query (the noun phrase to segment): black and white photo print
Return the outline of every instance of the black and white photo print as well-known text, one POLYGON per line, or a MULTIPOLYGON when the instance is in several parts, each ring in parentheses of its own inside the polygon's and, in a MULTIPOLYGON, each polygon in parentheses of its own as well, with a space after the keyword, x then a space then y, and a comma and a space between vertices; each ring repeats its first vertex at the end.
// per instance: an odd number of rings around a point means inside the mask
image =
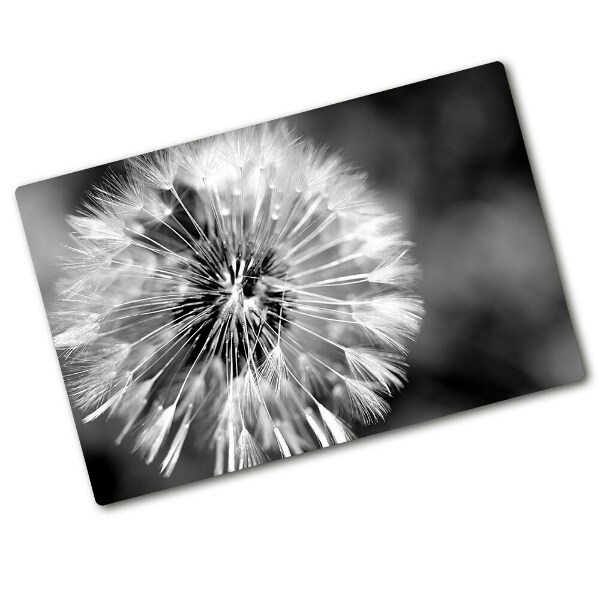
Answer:
POLYGON ((495 63, 164 149, 18 188, 17 197, 59 360, 97 503, 108 503, 348 442, 354 439, 579 380, 584 371, 503 65, 495 63))

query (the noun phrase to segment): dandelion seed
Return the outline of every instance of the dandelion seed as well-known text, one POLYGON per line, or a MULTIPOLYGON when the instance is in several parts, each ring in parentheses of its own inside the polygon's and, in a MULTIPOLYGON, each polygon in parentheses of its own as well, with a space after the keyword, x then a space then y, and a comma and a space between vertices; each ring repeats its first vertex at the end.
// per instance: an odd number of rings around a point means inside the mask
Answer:
POLYGON ((355 437, 351 430, 344 424, 342 420, 337 417, 323 406, 319 404, 318 407, 319 412, 328 430, 332 437, 335 444, 340 444, 351 440, 355 437))
POLYGON ((353 413, 365 424, 370 424, 384 420, 390 410, 390 406, 381 396, 374 384, 367 382, 363 382, 347 378, 345 382, 353 413))
POLYGON ((419 268, 408 260, 408 247, 400 252, 398 256, 394 257, 390 260, 386 260, 376 267, 376 269, 369 275, 368 279, 370 282, 409 287, 414 286, 416 280, 419 275, 419 268))
POLYGON ((269 351, 265 358, 260 371, 261 377, 271 386, 275 389, 278 389, 282 378, 285 376, 285 356, 279 344, 269 351))
POLYGON ((355 377, 378 384, 384 388, 389 394, 392 389, 401 387, 402 383, 405 378, 404 363, 397 353, 387 352, 370 348, 360 347, 355 348, 346 348, 345 353, 348 363, 355 377))
POLYGON ((142 155, 129 159, 128 166, 131 176, 131 180, 136 184, 149 185, 158 189, 168 190, 172 187, 178 168, 177 159, 172 150, 169 148, 142 155))
POLYGON ((83 420, 84 424, 97 418, 103 413, 117 405, 126 393, 133 377, 131 372, 126 372, 122 378, 115 384, 114 382, 111 390, 110 395, 97 409, 87 415, 83 420))
POLYGON ((310 411, 306 411, 305 416, 307 422, 315 435, 316 436, 321 447, 327 447, 330 445, 328 441, 324 431, 318 424, 315 419, 313 415, 310 411))
POLYGON ((244 428, 240 434, 237 447, 238 463, 237 469, 242 469, 252 467, 264 463, 267 459, 264 453, 250 433, 244 428))
POLYGON ((140 416, 148 403, 148 396, 154 382, 154 380, 150 379, 130 387, 126 403, 123 403, 121 406, 117 405, 117 411, 119 416, 125 420, 125 425, 115 441, 115 445, 120 445, 125 437, 129 432, 140 416), (131 387, 135 388, 132 391, 131 387))
POLYGON ((130 159, 124 177, 110 171, 102 184, 92 189, 82 213, 68 218, 73 242, 60 285, 60 305, 52 320, 54 343, 59 350, 71 399, 88 421, 103 416, 122 420, 123 427, 116 443, 132 438, 131 446, 149 465, 160 455, 160 472, 169 478, 185 448, 204 446, 214 452, 215 474, 251 467, 269 460, 353 440, 352 421, 367 425, 386 418, 389 398, 405 381, 407 343, 417 334, 424 311, 413 290, 419 275, 395 216, 385 213, 363 174, 326 149, 296 137, 283 123, 248 128, 130 159))
POLYGON ((152 463, 161 447, 171 427, 176 406, 173 404, 166 409, 158 403, 142 425, 141 431, 136 440, 134 447, 134 451, 140 451, 147 464, 152 463))
POLYGON ((282 457, 287 457, 291 456, 291 453, 287 443, 278 427, 274 427, 273 431, 275 435, 279 448, 282 457))
POLYGON ((418 332, 423 314, 422 302, 419 298, 407 297, 395 293, 384 296, 379 295, 365 301, 361 300, 354 303, 352 317, 364 330, 372 334, 386 346, 392 347, 406 355, 407 351, 405 340, 415 338, 418 332))
POLYGON ((161 471, 165 477, 169 477, 172 473, 178 461, 183 445, 188 434, 193 404, 189 404, 173 441, 161 465, 161 471))
POLYGON ((99 322, 101 315, 94 313, 89 313, 81 311, 74 313, 71 311, 50 316, 54 331, 62 330, 53 336, 54 344, 57 349, 74 349, 91 343, 97 336, 100 326, 99 322))

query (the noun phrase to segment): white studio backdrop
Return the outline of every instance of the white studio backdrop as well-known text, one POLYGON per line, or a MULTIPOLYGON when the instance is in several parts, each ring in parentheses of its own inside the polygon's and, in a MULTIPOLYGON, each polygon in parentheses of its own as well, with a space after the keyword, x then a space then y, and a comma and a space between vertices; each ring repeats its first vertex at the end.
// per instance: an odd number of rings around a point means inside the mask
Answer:
POLYGON ((471 2, 423 5, 379 2, 361 3, 104 3, 97 5, 22 2, 1 8, 2 121, 1 174, 4 225, 2 237, 2 436, 3 475, 0 596, 10 598, 244 597, 269 598, 597 598, 600 588, 594 569, 598 563, 598 384, 593 370, 599 356, 597 293, 598 154, 600 94, 597 73, 597 20, 592 3, 572 2, 566 8, 514 1, 492 6, 471 2), (336 450, 103 508, 94 502, 14 196, 16 186, 189 140, 497 60, 506 66, 588 374, 584 383, 511 401, 364 440, 336 450))

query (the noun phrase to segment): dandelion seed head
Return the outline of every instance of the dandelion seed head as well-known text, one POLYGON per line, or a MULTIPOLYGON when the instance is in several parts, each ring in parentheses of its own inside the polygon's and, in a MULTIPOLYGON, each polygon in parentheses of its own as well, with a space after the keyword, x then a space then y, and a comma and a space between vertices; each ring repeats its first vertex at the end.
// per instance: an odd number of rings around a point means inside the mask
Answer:
POLYGON ((110 171, 102 185, 93 188, 81 213, 68 218, 72 241, 59 289, 60 304, 52 319, 54 342, 60 353, 71 399, 89 421, 100 417, 120 419, 123 427, 115 443, 131 438, 130 447, 149 464, 158 459, 161 473, 170 477, 187 443, 213 452, 216 475, 353 439, 352 426, 382 421, 390 410, 388 399, 405 381, 407 344, 417 335, 424 309, 414 290, 419 273, 396 217, 386 212, 371 189, 366 175, 323 147, 299 138, 283 122, 244 129, 129 159, 124 176, 110 171))

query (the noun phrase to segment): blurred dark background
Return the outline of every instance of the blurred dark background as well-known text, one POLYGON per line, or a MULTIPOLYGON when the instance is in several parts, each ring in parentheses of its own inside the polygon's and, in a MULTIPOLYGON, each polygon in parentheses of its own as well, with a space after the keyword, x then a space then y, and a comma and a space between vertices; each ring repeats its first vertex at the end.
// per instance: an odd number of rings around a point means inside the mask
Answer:
MULTIPOLYGON (((424 274, 421 290, 427 311, 419 338, 412 346, 408 386, 392 402, 392 413, 384 424, 362 430, 361 435, 381 432, 582 379, 583 366, 565 300, 555 260, 503 65, 495 63, 296 115, 286 119, 299 133, 339 150, 369 174, 372 185, 380 190, 388 206, 402 214, 424 274)), ((124 447, 113 444, 120 424, 100 421, 82 425, 80 413, 74 415, 96 499, 103 504, 211 476, 213 462, 193 448, 185 450, 170 480, 160 477, 157 466, 147 467, 124 447)), ((104 166, 19 188, 17 198, 46 308, 50 310, 54 300, 53 286, 58 274, 57 258, 68 235, 65 218, 81 201, 85 190, 102 179, 104 166)))

